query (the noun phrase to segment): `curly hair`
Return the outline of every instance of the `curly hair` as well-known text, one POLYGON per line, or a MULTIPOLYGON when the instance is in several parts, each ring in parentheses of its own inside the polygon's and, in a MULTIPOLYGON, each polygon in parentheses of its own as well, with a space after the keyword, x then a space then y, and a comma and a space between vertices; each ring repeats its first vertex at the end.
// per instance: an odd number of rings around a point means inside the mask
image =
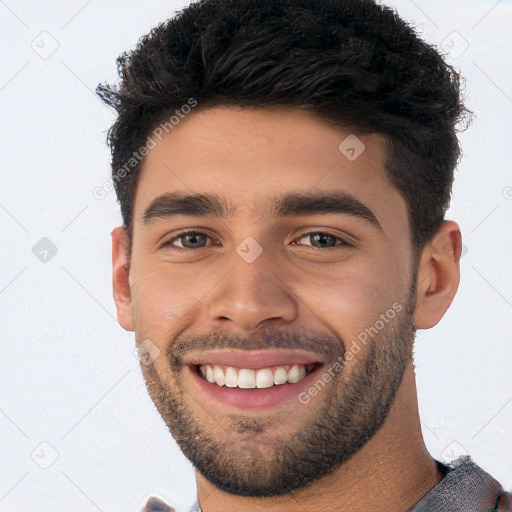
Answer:
POLYGON ((434 47, 421 39, 412 26, 401 19, 393 9, 370 0, 201 0, 191 4, 140 38, 134 50, 122 53, 117 60, 119 84, 98 84, 97 94, 119 114, 106 135, 112 154, 112 176, 123 219, 131 244, 134 198, 141 161, 137 160, 130 172, 118 173, 141 147, 152 129, 193 98, 198 103, 197 109, 225 105, 261 108, 278 105, 303 109, 340 128, 351 127, 353 134, 379 133, 385 140, 385 168, 389 181, 399 192, 407 204, 412 244, 417 254, 432 237, 443 220, 450 201, 455 168, 461 155, 456 126, 473 113, 464 106, 461 97, 461 77, 434 47))

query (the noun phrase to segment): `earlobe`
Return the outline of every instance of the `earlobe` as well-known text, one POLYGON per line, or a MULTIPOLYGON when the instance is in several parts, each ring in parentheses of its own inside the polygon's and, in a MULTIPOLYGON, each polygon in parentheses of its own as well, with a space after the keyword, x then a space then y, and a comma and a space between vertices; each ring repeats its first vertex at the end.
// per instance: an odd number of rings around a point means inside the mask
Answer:
POLYGON ((123 328, 128 331, 135 331, 131 307, 131 293, 129 279, 130 265, 128 255, 128 238, 124 227, 118 227, 113 230, 111 234, 112 240, 112 256, 113 274, 112 278, 113 288, 113 295, 116 307, 118 321, 123 328))
POLYGON ((423 250, 419 264, 417 282, 417 299, 415 315, 415 324, 418 329, 427 329, 436 325, 444 315, 451 303, 457 291, 460 279, 460 260, 462 248, 461 232, 458 224, 452 221, 444 221, 432 239, 423 250))

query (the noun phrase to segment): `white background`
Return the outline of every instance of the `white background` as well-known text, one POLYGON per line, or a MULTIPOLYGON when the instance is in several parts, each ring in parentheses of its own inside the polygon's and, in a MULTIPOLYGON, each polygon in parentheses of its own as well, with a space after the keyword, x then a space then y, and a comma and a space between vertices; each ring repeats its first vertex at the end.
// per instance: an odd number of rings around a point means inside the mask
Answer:
MULTIPOLYGON (((1 65, 0 69, 1 139, 0 224, 0 346, 0 509, 5 512, 138 511, 148 493, 158 494, 182 511, 195 501, 194 472, 172 439, 147 394, 134 351, 134 334, 123 331, 116 321, 111 285, 110 231, 122 222, 113 191, 100 201, 91 192, 108 180, 110 169, 105 133, 115 117, 93 93, 98 82, 116 80, 115 58, 158 22, 162 21, 187 2, 74 0, 48 2, 0 0, 1 65), (45 263, 36 258, 31 249, 43 237, 49 238, 59 251, 45 263), (59 456, 46 470, 39 466, 52 462, 53 449, 59 456), (56 43, 59 47, 49 56, 45 55, 56 43)), ((461 136, 464 156, 456 175, 452 205, 447 217, 460 223, 467 252, 461 260, 461 285, 452 306, 438 327, 418 333, 415 353, 420 411, 425 441, 431 455, 445 461, 464 451, 508 489, 512 488, 512 386, 510 330, 512 326, 512 274, 510 270, 512 194, 511 150, 512 104, 512 3, 508 1, 452 1, 398 0, 386 3, 415 24, 427 40, 452 52, 448 59, 466 78, 467 105, 478 116, 472 127, 461 136)))

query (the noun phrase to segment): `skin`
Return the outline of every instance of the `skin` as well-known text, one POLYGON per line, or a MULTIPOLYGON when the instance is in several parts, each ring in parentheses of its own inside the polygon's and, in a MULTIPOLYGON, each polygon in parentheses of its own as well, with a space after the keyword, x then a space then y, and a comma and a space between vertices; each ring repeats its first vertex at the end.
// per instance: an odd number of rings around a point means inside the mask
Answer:
MULTIPOLYGON (((272 510, 356 511, 361 509, 407 511, 443 478, 424 444, 419 417, 412 351, 415 329, 430 329, 440 321, 453 300, 460 278, 461 233, 455 221, 444 221, 415 264, 405 200, 385 177, 383 139, 377 134, 359 136, 366 148, 356 160, 350 161, 339 152, 338 145, 350 134, 302 111, 280 106, 255 110, 227 106, 195 111, 188 115, 149 152, 141 171, 135 196, 132 253, 128 251, 128 238, 122 226, 113 230, 113 284, 118 320, 124 329, 135 332, 138 345, 147 338, 160 350, 152 364, 140 364, 148 390, 164 421, 186 455, 195 463, 198 498, 203 512, 237 510, 241 512, 272 510), (293 334, 292 348, 315 354, 324 362, 332 361, 335 349, 344 354, 353 340, 396 303, 403 305, 402 311, 352 357, 330 383, 305 405, 293 399, 270 409, 233 410, 207 399, 192 386, 186 360, 202 350, 278 347, 284 332, 293 334), (383 231, 350 215, 307 215, 277 219, 266 215, 262 207, 274 193, 331 191, 347 191, 373 211, 383 231), (236 206, 236 213, 228 219, 183 216, 157 219, 145 225, 140 217, 156 196, 173 191, 216 193, 236 206), (160 245, 186 230, 207 231, 206 248, 180 253, 160 245), (352 243, 353 247, 317 248, 302 231, 330 233, 352 243), (262 246, 263 253, 249 265, 235 250, 250 235, 262 246), (306 481, 292 475, 311 454, 311 468, 322 474, 306 481), (289 491, 271 494, 265 487, 265 477, 275 485, 278 477, 288 477, 289 491), (322 428, 334 425, 339 439, 322 438, 322 428), (382 364, 381 370, 367 368, 373 353, 382 364), (290 464, 276 465, 276 454, 284 455, 290 464), (357 409, 346 409, 347 397, 352 397, 357 409), (326 342, 315 350, 311 348, 320 336, 326 342), (369 438, 361 440, 362 429, 368 428, 369 438), (216 472, 206 479, 204 469, 216 472)), ((180 249, 188 240, 174 239, 180 249)))

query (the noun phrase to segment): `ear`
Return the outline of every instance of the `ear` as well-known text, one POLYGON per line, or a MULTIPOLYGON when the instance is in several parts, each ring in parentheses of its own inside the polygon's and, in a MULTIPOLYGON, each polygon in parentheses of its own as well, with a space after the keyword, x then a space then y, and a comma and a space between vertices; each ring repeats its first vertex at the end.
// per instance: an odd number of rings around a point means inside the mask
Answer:
POLYGON ((113 275, 113 296, 115 301, 117 312, 117 317, 120 324, 126 331, 135 331, 131 307, 131 292, 129 282, 129 277, 130 265, 128 255, 128 238, 124 227, 118 227, 113 230, 111 234, 112 238, 112 253, 113 275))
POLYGON ((460 279, 460 260, 462 248, 462 239, 459 225, 452 221, 444 221, 432 239, 423 249, 418 269, 417 294, 417 301, 415 315, 415 324, 418 329, 427 329, 436 325, 441 319, 450 305, 457 291, 460 279))

